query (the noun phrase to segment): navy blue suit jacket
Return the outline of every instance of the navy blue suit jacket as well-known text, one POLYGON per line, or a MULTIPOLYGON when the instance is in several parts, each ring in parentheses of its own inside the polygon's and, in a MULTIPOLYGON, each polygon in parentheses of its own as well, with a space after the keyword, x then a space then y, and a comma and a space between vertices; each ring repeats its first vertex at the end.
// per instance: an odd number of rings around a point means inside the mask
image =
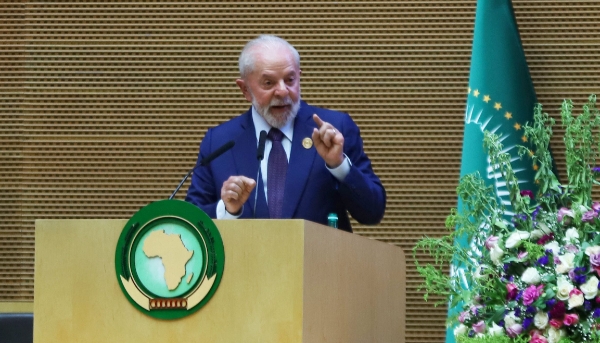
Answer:
MULTIPOLYGON (((343 230, 352 232, 347 212, 361 224, 376 224, 380 222, 385 211, 386 195, 380 180, 373 172, 370 161, 363 150, 363 144, 359 129, 348 114, 311 106, 303 102, 295 120, 293 138, 284 193, 283 217, 303 219, 327 225, 328 214, 334 212, 338 215, 338 227, 343 230), (319 156, 314 146, 306 150, 302 145, 302 139, 311 137, 316 124, 311 117, 315 112, 322 120, 330 123, 344 135, 344 152, 352 163, 350 172, 342 182, 338 181, 326 168, 324 160, 319 156)), ((257 157, 257 141, 251 110, 218 126, 208 130, 200 146, 198 161, 231 140, 235 141, 234 147, 213 161, 207 166, 195 168, 186 200, 198 206, 212 218, 216 218, 216 207, 219 200, 222 185, 230 176, 242 175, 256 180, 259 164, 257 157)), ((244 206, 241 218, 269 218, 268 208, 262 180, 257 180, 257 185, 244 206), (256 190, 259 198, 256 203, 256 215, 254 211, 256 190)))

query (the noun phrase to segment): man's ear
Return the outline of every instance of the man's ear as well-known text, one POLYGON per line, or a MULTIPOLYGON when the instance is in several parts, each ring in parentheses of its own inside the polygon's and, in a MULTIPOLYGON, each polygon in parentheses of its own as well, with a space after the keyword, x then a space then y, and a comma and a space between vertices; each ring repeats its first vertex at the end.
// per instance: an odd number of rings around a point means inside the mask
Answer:
POLYGON ((252 97, 244 80, 240 78, 241 79, 237 79, 236 82, 237 86, 239 87, 243 94, 247 101, 248 100, 250 102, 252 101, 252 97))

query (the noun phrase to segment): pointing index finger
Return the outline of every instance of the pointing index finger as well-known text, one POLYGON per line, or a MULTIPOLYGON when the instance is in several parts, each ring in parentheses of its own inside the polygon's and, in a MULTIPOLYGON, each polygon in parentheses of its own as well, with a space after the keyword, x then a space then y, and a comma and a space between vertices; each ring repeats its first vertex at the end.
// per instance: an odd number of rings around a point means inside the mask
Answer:
POLYGON ((313 119, 317 125, 317 128, 320 128, 323 124, 324 123, 321 119, 317 114, 313 114, 313 119))

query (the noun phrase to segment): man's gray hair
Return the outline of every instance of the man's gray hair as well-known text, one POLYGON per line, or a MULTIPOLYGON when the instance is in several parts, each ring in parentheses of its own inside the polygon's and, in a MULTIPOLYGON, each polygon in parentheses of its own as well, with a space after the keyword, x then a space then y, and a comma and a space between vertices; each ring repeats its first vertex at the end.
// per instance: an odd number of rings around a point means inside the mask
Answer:
POLYGON ((239 58, 239 71, 242 78, 244 77, 253 70, 255 63, 255 48, 259 48, 265 50, 270 50, 282 47, 287 47, 293 55, 297 66, 300 67, 300 57, 298 51, 288 42, 284 39, 273 35, 260 35, 260 36, 248 42, 243 49, 239 58))

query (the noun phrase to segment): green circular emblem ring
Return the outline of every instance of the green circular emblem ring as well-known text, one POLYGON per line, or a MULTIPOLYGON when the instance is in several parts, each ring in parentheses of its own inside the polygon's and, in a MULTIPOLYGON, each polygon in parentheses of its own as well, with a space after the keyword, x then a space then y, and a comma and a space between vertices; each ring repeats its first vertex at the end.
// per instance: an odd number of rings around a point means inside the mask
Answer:
POLYGON ((149 204, 141 209, 127 222, 120 235, 115 254, 115 264, 117 280, 123 292, 131 303, 139 310, 155 318, 164 319, 177 319, 188 315, 196 311, 206 304, 215 293, 222 277, 224 268, 224 249, 221 236, 213 221, 201 210, 193 204, 177 200, 164 200, 149 204))

